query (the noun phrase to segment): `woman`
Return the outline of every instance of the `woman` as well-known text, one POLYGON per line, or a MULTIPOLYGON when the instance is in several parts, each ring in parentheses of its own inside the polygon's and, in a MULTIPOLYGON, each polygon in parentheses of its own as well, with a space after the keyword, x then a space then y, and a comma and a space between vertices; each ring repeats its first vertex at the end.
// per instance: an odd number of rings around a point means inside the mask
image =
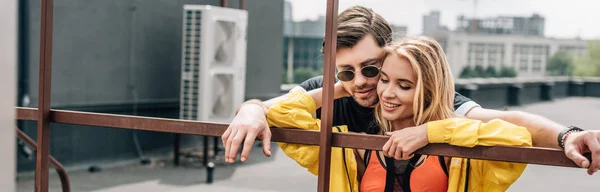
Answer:
MULTIPOLYGON (((332 148, 332 156, 330 185, 331 191, 371 191, 467 191, 505 191, 520 175, 525 168, 524 164, 430 156, 416 156, 411 153, 429 143, 446 143, 459 146, 494 145, 532 146, 531 136, 526 129, 497 119, 486 123, 454 116, 452 104, 454 93, 454 85, 451 73, 444 54, 439 44, 433 40, 423 37, 404 39, 385 48, 386 53, 380 72, 381 77, 377 87, 377 91, 380 101, 375 110, 377 121, 381 128, 380 134, 392 135, 381 151, 372 151, 332 148), (407 163, 403 161, 394 161, 384 155, 397 159, 410 159, 407 163)), ((295 92, 289 94, 288 99, 271 107, 267 114, 268 125, 276 127, 293 127, 310 130, 320 130, 320 121, 313 118, 315 110, 321 105, 321 90, 314 90, 307 93, 295 92)), ((318 146, 279 143, 284 152, 312 173, 318 175, 318 146)), ((347 95, 341 85, 335 84, 335 94, 338 98, 347 95)), ((333 131, 346 132, 346 126, 336 126, 333 131)))

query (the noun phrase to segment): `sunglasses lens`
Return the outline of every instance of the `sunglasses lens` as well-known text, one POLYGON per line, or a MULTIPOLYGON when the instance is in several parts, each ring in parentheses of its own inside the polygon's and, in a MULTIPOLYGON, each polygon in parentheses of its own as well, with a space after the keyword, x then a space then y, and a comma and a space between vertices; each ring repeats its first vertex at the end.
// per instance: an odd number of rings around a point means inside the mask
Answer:
POLYGON ((354 73, 351 71, 341 71, 337 73, 337 78, 342 81, 351 81, 354 77, 354 73))
POLYGON ((362 69, 362 74, 366 77, 371 78, 376 77, 379 73, 379 69, 375 66, 367 66, 362 69))

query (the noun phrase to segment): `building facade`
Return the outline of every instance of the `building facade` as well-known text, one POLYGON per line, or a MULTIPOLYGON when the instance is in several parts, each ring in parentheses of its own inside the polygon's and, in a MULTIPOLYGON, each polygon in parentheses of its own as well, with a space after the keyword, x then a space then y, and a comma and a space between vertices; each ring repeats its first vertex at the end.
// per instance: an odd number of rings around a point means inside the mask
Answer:
POLYGON ((534 77, 545 76, 548 59, 558 51, 565 51, 577 57, 586 53, 587 41, 578 39, 556 39, 550 38, 515 35, 496 35, 455 33, 450 33, 442 40, 444 48, 454 76, 458 77, 462 69, 468 66, 470 67, 481 66, 485 68, 491 66, 497 69, 504 66, 508 67, 512 67, 516 70, 519 77, 534 77))
POLYGON ((424 15, 423 18, 423 34, 428 35, 429 35, 436 32, 440 27, 440 12, 438 11, 431 11, 428 15, 424 15))
POLYGON ((545 18, 537 14, 535 14, 530 17, 513 17, 505 16, 486 18, 467 18, 463 16, 459 16, 457 20, 457 25, 456 32, 465 32, 473 34, 495 34, 512 35, 535 36, 544 36, 545 24, 545 18))

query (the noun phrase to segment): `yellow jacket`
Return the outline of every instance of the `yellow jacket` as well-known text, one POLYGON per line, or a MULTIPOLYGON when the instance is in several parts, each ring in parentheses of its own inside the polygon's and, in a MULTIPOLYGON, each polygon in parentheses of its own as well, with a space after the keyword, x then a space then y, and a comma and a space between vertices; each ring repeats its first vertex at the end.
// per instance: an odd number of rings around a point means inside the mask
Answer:
MULTIPOLYGON (((471 147, 478 145, 483 146, 501 145, 520 146, 532 146, 531 134, 523 127, 517 126, 501 120, 493 120, 485 124, 480 121, 461 118, 452 118, 450 119, 428 122, 427 127, 429 143, 445 143, 456 146, 471 147)), ((526 164, 469 159, 457 158, 452 158, 449 173, 448 191, 465 191, 464 187, 468 184, 468 191, 506 191, 522 173, 526 167, 526 164), (465 182, 468 177, 468 183, 465 182)), ((297 128, 318 131, 320 130, 320 120, 313 118, 312 113, 316 110, 316 106, 311 96, 303 92, 293 92, 288 95, 286 99, 272 106, 267 112, 267 120, 270 127, 297 128)), ((349 191, 358 192, 359 186, 357 178, 357 165, 353 149, 333 147, 331 155, 330 191, 349 191)), ((278 143, 284 152, 291 158, 314 175, 318 175, 319 146, 299 144, 278 143)), ((347 126, 333 126, 333 132, 347 132, 347 126)))

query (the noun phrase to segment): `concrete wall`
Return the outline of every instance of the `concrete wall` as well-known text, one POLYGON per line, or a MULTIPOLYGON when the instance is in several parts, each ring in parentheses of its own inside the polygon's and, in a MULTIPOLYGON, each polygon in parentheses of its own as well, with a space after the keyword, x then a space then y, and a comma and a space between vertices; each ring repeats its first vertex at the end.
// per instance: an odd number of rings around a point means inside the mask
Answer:
POLYGON ((584 95, 587 96, 600 97, 600 79, 587 79, 584 84, 584 95))
POLYGON ((553 98, 558 98, 556 99, 567 97, 569 94, 568 89, 569 91, 569 81, 567 80, 558 80, 554 82, 554 87, 553 85, 552 92, 553 98))
MULTIPOLYGON (((109 113, 126 114, 171 118, 178 118, 182 27, 182 10, 184 4, 202 4, 219 5, 219 0, 62 0, 55 1, 54 18, 54 29, 52 89, 52 108, 109 113)), ((273 97, 280 92, 283 34, 283 0, 247 0, 246 5, 249 15, 247 53, 246 97, 259 98, 273 97)), ((67 166, 92 161, 136 158, 137 154, 133 141, 133 135, 137 133, 142 150, 146 152, 161 148, 169 148, 172 144, 172 134, 165 133, 99 128, 69 125, 51 124, 51 154, 67 166)), ((40 0, 22 0, 21 53, 19 95, 28 95, 30 103, 20 102, 23 106, 37 107, 39 52, 40 0)), ((33 169, 34 161, 19 154, 17 167, 20 171, 33 169)), ((35 138, 35 122, 19 122, 20 127, 30 136, 35 138)), ((197 136, 183 137, 183 141, 199 141, 197 136)), ((229 7, 238 8, 238 1, 229 1, 229 7)))
MULTIPOLYGON (((283 61, 283 4, 284 0, 247 0, 246 5, 249 12, 248 45, 247 56, 248 54, 246 80, 246 98, 249 99, 253 98, 268 99, 279 95, 283 68, 281 64, 283 61)), ((238 2, 230 0, 229 2, 238 2)))
POLYGON ((15 191, 15 160, 15 144, 14 117, 15 119, 14 107, 16 103, 16 87, 17 45, 17 6, 17 0, 4 0, 0 2, 0 27, 0 53, 3 53, 0 57, 0 91, 0 118, 0 145, 0 154, 2 154, 0 160, 0 185, 3 191, 15 191))
POLYGON ((469 97, 483 106, 483 107, 501 109, 507 106, 521 105, 553 100, 573 96, 579 96, 600 97, 600 78, 554 77, 546 77, 544 78, 516 78, 497 79, 493 78, 487 79, 462 79, 456 81, 456 90, 464 95, 469 97))

